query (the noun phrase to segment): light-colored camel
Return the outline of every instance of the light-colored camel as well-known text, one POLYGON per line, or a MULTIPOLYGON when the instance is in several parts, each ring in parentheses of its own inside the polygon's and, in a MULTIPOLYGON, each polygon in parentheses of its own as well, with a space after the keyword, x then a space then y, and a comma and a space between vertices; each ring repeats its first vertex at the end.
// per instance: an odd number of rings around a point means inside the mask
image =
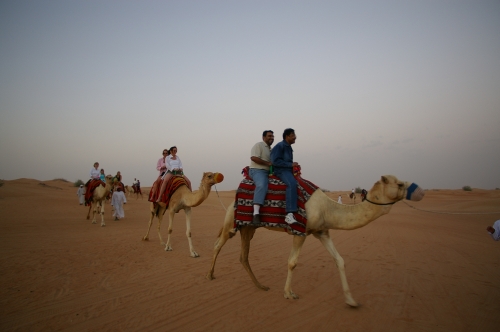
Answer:
POLYGON ((208 196, 213 185, 222 182, 224 177, 221 173, 204 172, 199 189, 192 193, 186 185, 180 186, 173 194, 170 199, 167 211, 169 217, 169 221, 167 243, 165 244, 162 238, 160 230, 162 219, 166 209, 166 203, 151 203, 150 208, 150 212, 151 214, 147 233, 142 239, 146 241, 149 240, 149 234, 154 217, 158 217, 158 234, 162 245, 165 245, 165 251, 171 251, 173 250, 170 243, 170 238, 172 231, 172 226, 175 213, 179 212, 183 208, 186 216, 186 234, 188 241, 190 253, 191 257, 199 257, 199 255, 194 249, 191 237, 191 208, 200 205, 208 196))
POLYGON ((127 197, 129 197, 131 196, 129 195, 134 193, 134 188, 133 190, 132 186, 125 185, 125 190, 127 194, 127 197))
POLYGON ((96 218, 96 213, 99 213, 101 216, 101 225, 102 227, 106 226, 104 220, 104 203, 111 190, 113 187, 113 176, 108 174, 105 178, 105 186, 100 185, 94 189, 91 205, 90 203, 88 212, 87 219, 90 219, 90 212, 93 206, 93 218, 92 223, 95 224, 97 223, 96 218))
POLYGON ((139 191, 134 190, 134 187, 132 186, 125 185, 125 193, 127 193, 127 197, 130 197, 131 194, 136 194, 136 200, 138 199, 139 195, 141 195, 141 199, 143 198, 143 194, 138 192, 139 191))
MULTIPOLYGON (((317 188, 305 205, 307 218, 306 234, 318 238, 332 256, 338 268, 346 303, 351 306, 356 307, 357 303, 352 297, 345 274, 344 261, 336 249, 329 234, 329 229, 351 230, 362 227, 381 216, 388 213, 394 203, 406 197, 410 183, 399 181, 394 175, 381 176, 381 180, 376 182, 373 187, 368 193, 365 201, 356 205, 342 205, 329 198, 324 192, 317 188)), ((214 279, 214 268, 218 254, 228 239, 235 235, 234 224, 234 204, 231 204, 227 211, 223 227, 215 244, 211 268, 205 278, 210 280, 214 279)), ((269 288, 260 284, 253 273, 248 260, 250 242, 254 235, 257 227, 249 226, 240 227, 241 241, 241 248, 240 261, 257 287, 263 290, 268 290, 269 288)), ((288 273, 284 289, 284 296, 288 299, 298 299, 297 295, 293 292, 291 287, 293 271, 297 265, 299 253, 307 236, 294 235, 292 249, 288 259, 288 273)), ((415 192, 411 200, 420 200, 423 196, 423 190, 412 184, 410 195, 415 192)), ((282 231, 282 228, 264 227, 270 230, 282 231)))

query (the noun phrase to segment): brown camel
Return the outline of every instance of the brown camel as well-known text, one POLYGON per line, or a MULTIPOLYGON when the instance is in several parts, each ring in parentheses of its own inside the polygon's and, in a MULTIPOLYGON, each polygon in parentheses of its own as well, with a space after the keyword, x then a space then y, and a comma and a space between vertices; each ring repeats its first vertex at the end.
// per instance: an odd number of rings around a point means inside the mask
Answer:
POLYGON ((213 185, 222 182, 224 177, 221 173, 204 172, 198 191, 192 192, 189 189, 186 185, 180 186, 172 195, 170 199, 168 209, 166 209, 166 204, 162 202, 158 203, 151 203, 150 208, 150 212, 151 214, 147 233, 142 239, 146 241, 149 240, 149 234, 152 223, 155 216, 158 217, 158 234, 162 245, 165 245, 165 251, 171 251, 173 250, 170 243, 170 238, 172 231, 172 226, 175 213, 179 212, 183 208, 186 215, 186 235, 188 239, 189 248, 191 257, 199 257, 199 255, 194 249, 191 238, 191 208, 200 205, 208 196, 213 185), (163 241, 160 230, 162 219, 166 210, 169 217, 168 236, 166 245, 163 241))
POLYGON ((105 186, 100 185, 94 189, 92 198, 92 202, 90 203, 87 218, 87 220, 90 219, 90 212, 93 205, 93 217, 92 224, 97 224, 96 217, 96 213, 99 213, 101 216, 101 225, 102 227, 106 226, 104 220, 104 203, 110 192, 113 187, 113 176, 108 174, 105 178, 105 186))
MULTIPOLYGON (((350 230, 362 227, 390 211, 393 204, 404 198, 415 200, 421 200, 424 194, 423 190, 414 184, 400 181, 393 175, 381 176, 381 180, 377 181, 368 193, 365 201, 356 205, 342 205, 329 198, 324 192, 317 188, 305 205, 307 218, 306 235, 311 234, 319 240, 333 257, 338 269, 345 298, 347 304, 353 307, 358 306, 351 294, 345 273, 344 261, 336 249, 329 234, 329 229, 335 229, 350 230)), ((235 235, 234 222, 234 204, 231 204, 227 211, 223 227, 219 233, 219 237, 215 243, 212 264, 206 278, 210 280, 214 279, 214 269, 217 256, 228 239, 235 235)), ((249 225, 240 228, 241 240, 241 248, 240 261, 257 287, 263 290, 268 290, 269 288, 260 284, 253 273, 248 260, 250 242, 257 228, 249 225)), ((306 237, 294 235, 292 249, 288 259, 288 273, 284 289, 284 296, 288 299, 296 299, 299 297, 291 290, 292 274, 297 264, 299 254, 306 237)), ((270 230, 283 230, 280 228, 264 227, 270 230)))
POLYGON ((352 204, 355 204, 356 202, 356 194, 353 192, 352 191, 349 195, 349 199, 350 197, 351 199, 352 204))

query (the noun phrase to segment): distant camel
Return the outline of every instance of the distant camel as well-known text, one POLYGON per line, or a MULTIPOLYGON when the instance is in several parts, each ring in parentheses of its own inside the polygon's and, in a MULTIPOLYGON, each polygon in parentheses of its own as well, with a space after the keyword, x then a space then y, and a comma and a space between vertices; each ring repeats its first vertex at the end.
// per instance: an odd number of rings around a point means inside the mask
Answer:
POLYGON ((350 197, 351 199, 352 204, 355 204, 356 198, 356 194, 353 192, 352 191, 349 195, 349 199, 350 197))
POLYGON ((113 176, 108 174, 105 178, 105 186, 102 186, 102 184, 95 188, 92 194, 92 200, 89 206, 88 214, 87 216, 87 220, 90 219, 90 211, 94 205, 93 214, 93 218, 92 223, 95 224, 97 223, 96 218, 96 213, 99 213, 101 216, 101 225, 102 227, 106 226, 104 220, 104 203, 106 199, 110 193, 113 186, 113 176))
POLYGON ((137 200, 140 194, 142 200, 143 196, 142 192, 138 191, 136 187, 132 185, 132 186, 125 185, 125 192, 126 192, 128 197, 130 197, 131 194, 136 194, 136 198, 137 200))
POLYGON ((213 185, 222 182, 224 178, 221 173, 215 173, 207 172, 203 174, 199 189, 195 192, 191 192, 187 186, 185 185, 180 186, 172 195, 169 202, 168 211, 166 208, 166 204, 162 202, 158 203, 151 202, 150 209, 151 214, 147 233, 142 239, 146 241, 149 240, 149 234, 152 223, 155 216, 158 218, 158 234, 162 245, 165 245, 165 251, 171 251, 173 250, 170 243, 170 236, 172 232, 172 226, 175 213, 179 212, 183 208, 186 216, 186 235, 188 239, 189 248, 191 257, 199 257, 199 255, 194 249, 191 238, 191 207, 195 207, 201 204, 208 196, 213 185), (165 244, 160 233, 161 221, 166 210, 168 213, 169 220, 167 244, 165 244))
MULTIPOLYGON (((395 176, 387 175, 378 180, 368 193, 365 201, 356 205, 342 205, 329 198, 323 191, 317 189, 305 204, 307 218, 306 235, 312 235, 321 241, 328 252, 332 255, 338 269, 345 298, 347 304, 354 307, 358 305, 351 294, 345 273, 344 261, 336 249, 330 236, 329 229, 351 230, 362 227, 390 211, 393 204, 404 198, 415 200, 421 200, 425 192, 416 185, 400 181, 395 176)), ((235 236, 234 221, 234 204, 230 204, 226 214, 224 223, 214 246, 214 250, 211 267, 205 278, 210 280, 214 279, 215 262, 221 249, 229 238, 235 236)), ((241 249, 240 260, 255 285, 262 290, 267 290, 270 288, 259 283, 251 269, 248 259, 250 247, 250 242, 256 232, 256 227, 248 225, 240 228, 241 242, 241 249)), ((284 297, 288 299, 297 299, 298 297, 291 288, 293 270, 297 267, 299 253, 307 236, 294 235, 292 249, 288 259, 288 274, 284 289, 284 297)), ((271 227, 263 227, 268 229, 283 232, 281 228, 271 227)))

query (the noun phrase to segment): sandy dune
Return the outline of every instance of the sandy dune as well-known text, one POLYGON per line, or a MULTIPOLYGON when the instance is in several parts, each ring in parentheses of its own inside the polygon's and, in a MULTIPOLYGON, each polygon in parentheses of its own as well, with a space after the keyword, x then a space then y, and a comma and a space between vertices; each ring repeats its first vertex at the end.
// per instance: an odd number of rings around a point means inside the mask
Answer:
MULTIPOLYGON (((433 213, 412 208, 402 202, 397 203, 389 214, 360 229, 351 231, 331 231, 334 242, 345 260, 348 280, 354 297, 361 307, 354 309, 344 303, 338 272, 332 259, 318 241, 312 237, 307 239, 294 274, 293 290, 301 297, 297 300, 284 300, 283 291, 292 236, 259 228, 252 243, 250 258, 252 267, 259 280, 271 289, 265 293, 255 287, 239 262, 239 235, 229 241, 220 254, 215 270, 216 280, 204 279, 210 265, 213 245, 223 221, 224 209, 233 200, 234 192, 212 192, 206 202, 193 210, 192 234, 194 246, 201 258, 189 257, 183 211, 176 216, 173 229, 173 252, 165 252, 160 245, 155 224, 148 242, 140 241, 147 231, 148 201, 131 198, 125 208, 125 219, 113 222, 110 205, 106 205, 106 228, 86 220, 86 208, 78 204, 75 187, 65 181, 6 180, 0 190, 0 260, 0 331, 7 331, 263 331, 498 331, 498 314, 500 310, 500 242, 494 242, 484 229, 500 217, 500 190, 428 190, 423 201, 410 204, 419 209, 437 211, 433 213), (470 214, 474 212, 497 212, 490 214, 470 214)), ((331 192, 329 196, 336 200, 340 192, 331 192)), ((161 231, 167 237, 166 222, 161 231)), ((349 202, 344 191, 343 203, 349 202)))

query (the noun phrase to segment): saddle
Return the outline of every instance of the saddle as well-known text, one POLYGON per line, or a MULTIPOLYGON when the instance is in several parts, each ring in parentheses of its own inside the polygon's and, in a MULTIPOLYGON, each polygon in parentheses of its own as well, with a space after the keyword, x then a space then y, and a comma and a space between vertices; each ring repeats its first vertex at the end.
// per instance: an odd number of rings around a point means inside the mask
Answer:
MULTIPOLYGON (((307 180, 303 179, 300 175, 300 169, 297 169, 294 175, 297 181, 298 205, 298 212, 293 214, 298 223, 290 225, 285 222, 286 210, 286 184, 277 177, 273 175, 269 175, 268 191, 265 198, 264 204, 260 209, 260 226, 267 227, 277 227, 290 234, 296 235, 305 236, 307 221, 306 217, 305 204, 311 196, 319 187, 307 180)), ((235 199, 234 224, 235 229, 237 230, 244 226, 251 224, 253 216, 253 197, 255 189, 255 185, 252 179, 248 175, 247 168, 244 168, 243 173, 245 177, 241 182, 237 190, 235 199)))
MULTIPOLYGON (((172 176, 166 185, 165 190, 161 197, 160 201, 166 204, 167 209, 169 204, 170 199, 173 194, 180 186, 185 185, 187 186, 187 183, 183 177, 179 176, 172 176)), ((153 185, 153 188, 158 188, 158 189, 154 191, 152 190, 150 191, 148 199, 151 202, 155 202, 158 198, 159 194, 159 187, 160 189, 164 180, 162 179, 157 179, 153 185)))

